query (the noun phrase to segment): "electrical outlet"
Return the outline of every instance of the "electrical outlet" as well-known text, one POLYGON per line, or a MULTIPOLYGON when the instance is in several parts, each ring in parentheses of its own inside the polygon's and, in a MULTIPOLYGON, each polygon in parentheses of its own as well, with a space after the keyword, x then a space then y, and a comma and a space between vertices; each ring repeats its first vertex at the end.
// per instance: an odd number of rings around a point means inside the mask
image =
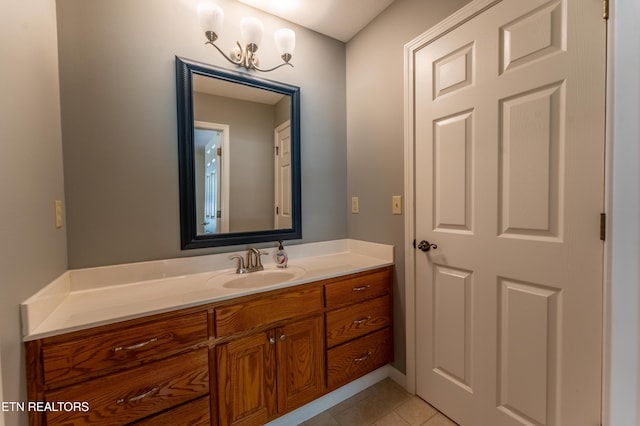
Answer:
POLYGON ((55 200, 54 203, 55 226, 56 229, 59 229, 63 227, 63 207, 62 200, 55 200))
POLYGON ((400 194, 395 196, 392 196, 392 214, 397 215, 403 214, 402 213, 402 202, 400 194))
POLYGON ((359 213, 359 198, 357 197, 352 197, 351 200, 351 213, 355 213, 353 214, 359 213))

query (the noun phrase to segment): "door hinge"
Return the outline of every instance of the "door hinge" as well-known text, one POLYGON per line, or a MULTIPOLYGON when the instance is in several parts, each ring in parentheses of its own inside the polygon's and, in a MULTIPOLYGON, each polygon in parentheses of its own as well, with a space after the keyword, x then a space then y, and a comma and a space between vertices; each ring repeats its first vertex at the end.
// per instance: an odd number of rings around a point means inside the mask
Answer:
POLYGON ((602 11, 603 15, 603 19, 607 20, 608 18, 609 20, 609 0, 602 0, 602 4, 603 6, 602 11))
POLYGON ((279 154, 279 146, 274 146, 274 151, 276 156, 280 155, 279 154))
POLYGON ((222 156, 222 148, 220 147, 218 148, 217 149, 217 156, 222 156))
POLYGON ((279 206, 276 206, 276 215, 280 214, 279 213, 279 206))
POLYGON ((601 213, 600 218, 600 240, 605 241, 606 237, 606 213, 601 213))
POLYGON ((216 213, 216 218, 221 218, 221 210, 217 210, 216 213))

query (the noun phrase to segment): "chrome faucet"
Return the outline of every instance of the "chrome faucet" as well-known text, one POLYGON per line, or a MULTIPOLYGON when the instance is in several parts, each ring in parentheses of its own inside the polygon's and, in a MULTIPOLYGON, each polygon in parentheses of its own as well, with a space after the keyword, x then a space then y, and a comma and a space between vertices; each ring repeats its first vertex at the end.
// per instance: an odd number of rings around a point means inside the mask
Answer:
POLYGON ((238 259, 237 265, 236 272, 238 274, 242 274, 259 271, 263 270, 264 268, 261 262, 261 256, 269 254, 261 252, 258 248, 251 248, 247 250, 246 263, 242 256, 238 255, 233 255, 228 258, 231 259, 238 259))

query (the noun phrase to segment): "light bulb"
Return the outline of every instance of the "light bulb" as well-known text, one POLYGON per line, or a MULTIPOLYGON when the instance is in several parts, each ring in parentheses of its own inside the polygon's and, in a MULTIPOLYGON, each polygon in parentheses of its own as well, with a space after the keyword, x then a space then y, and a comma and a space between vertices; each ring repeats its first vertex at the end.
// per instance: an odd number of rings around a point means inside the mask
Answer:
POLYGON ((202 29, 206 32, 213 32, 217 37, 221 34, 224 18, 224 12, 220 6, 210 2, 204 2, 199 4, 197 10, 199 22, 202 29))
MULTIPOLYGON (((274 33, 274 37, 276 46, 279 52, 283 57, 286 56, 290 59, 294 51, 296 38, 295 37, 295 32, 292 30, 287 28, 283 28, 278 30, 274 33)), ((288 62, 288 58, 284 60, 288 62)))
POLYGON ((261 21, 254 17, 244 17, 240 23, 242 38, 246 46, 251 45, 259 46, 262 38, 263 29, 263 25, 261 21))

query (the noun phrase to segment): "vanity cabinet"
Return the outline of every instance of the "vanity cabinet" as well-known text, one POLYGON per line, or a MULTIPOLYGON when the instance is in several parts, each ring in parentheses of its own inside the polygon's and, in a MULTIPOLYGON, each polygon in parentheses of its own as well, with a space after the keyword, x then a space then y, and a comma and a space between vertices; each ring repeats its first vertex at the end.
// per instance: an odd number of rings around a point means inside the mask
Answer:
POLYGON ((321 314, 309 318, 300 320, 277 329, 275 337, 278 372, 278 410, 283 413, 290 411, 307 403, 321 396, 324 391, 324 346, 322 340, 324 333, 323 323, 321 314))
POLYGON ((208 356, 206 348, 183 355, 169 358, 100 378, 95 379, 48 392, 46 396, 46 400, 67 402, 82 401, 87 403, 88 411, 47 411, 46 418, 48 424, 125 424, 209 394, 208 356))
POLYGON ((326 314, 326 369, 328 390, 332 390, 349 382, 392 361, 393 356, 392 323, 392 285, 391 267, 380 270, 356 274, 349 277, 330 281, 324 284, 326 314))
POLYGON ((46 339, 42 342, 43 370, 45 383, 49 386, 56 386, 98 375, 131 364, 185 349, 208 338, 208 332, 206 322, 206 312, 199 312, 194 314, 170 317, 150 322, 144 322, 118 328, 100 327, 99 339, 97 339, 95 329, 87 333, 73 334, 67 337, 46 339))
POLYGON ((391 266, 374 270, 235 298, 26 342, 28 401, 55 404, 83 403, 78 409, 29 410, 30 425, 86 424, 107 425, 133 424, 138 425, 174 424, 205 425, 261 425, 391 361, 393 350, 391 327, 391 266))
POLYGON ((99 425, 128 424, 156 414, 197 400, 210 413, 209 405, 210 385, 208 349, 202 344, 208 340, 207 313, 187 311, 109 325, 29 342, 26 343, 28 367, 28 393, 30 401, 50 404, 50 409, 43 411, 30 410, 30 424, 94 424, 99 425))
POLYGON ((208 395, 178 407, 144 419, 131 424, 137 426, 179 425, 200 426, 209 426, 216 423, 211 421, 210 398, 208 395))
POLYGON ((281 327, 258 333, 217 346, 218 389, 219 401, 219 417, 221 425, 249 424, 260 425, 276 417, 315 399, 323 394, 324 386, 324 363, 322 339, 322 315, 316 315, 281 327))
POLYGON ((216 348, 219 419, 221 425, 251 424, 259 425, 315 399, 324 393, 324 357, 322 304, 322 286, 312 284, 298 289, 282 291, 261 298, 253 298, 214 309, 216 337, 232 339, 227 343, 218 344, 216 348))

